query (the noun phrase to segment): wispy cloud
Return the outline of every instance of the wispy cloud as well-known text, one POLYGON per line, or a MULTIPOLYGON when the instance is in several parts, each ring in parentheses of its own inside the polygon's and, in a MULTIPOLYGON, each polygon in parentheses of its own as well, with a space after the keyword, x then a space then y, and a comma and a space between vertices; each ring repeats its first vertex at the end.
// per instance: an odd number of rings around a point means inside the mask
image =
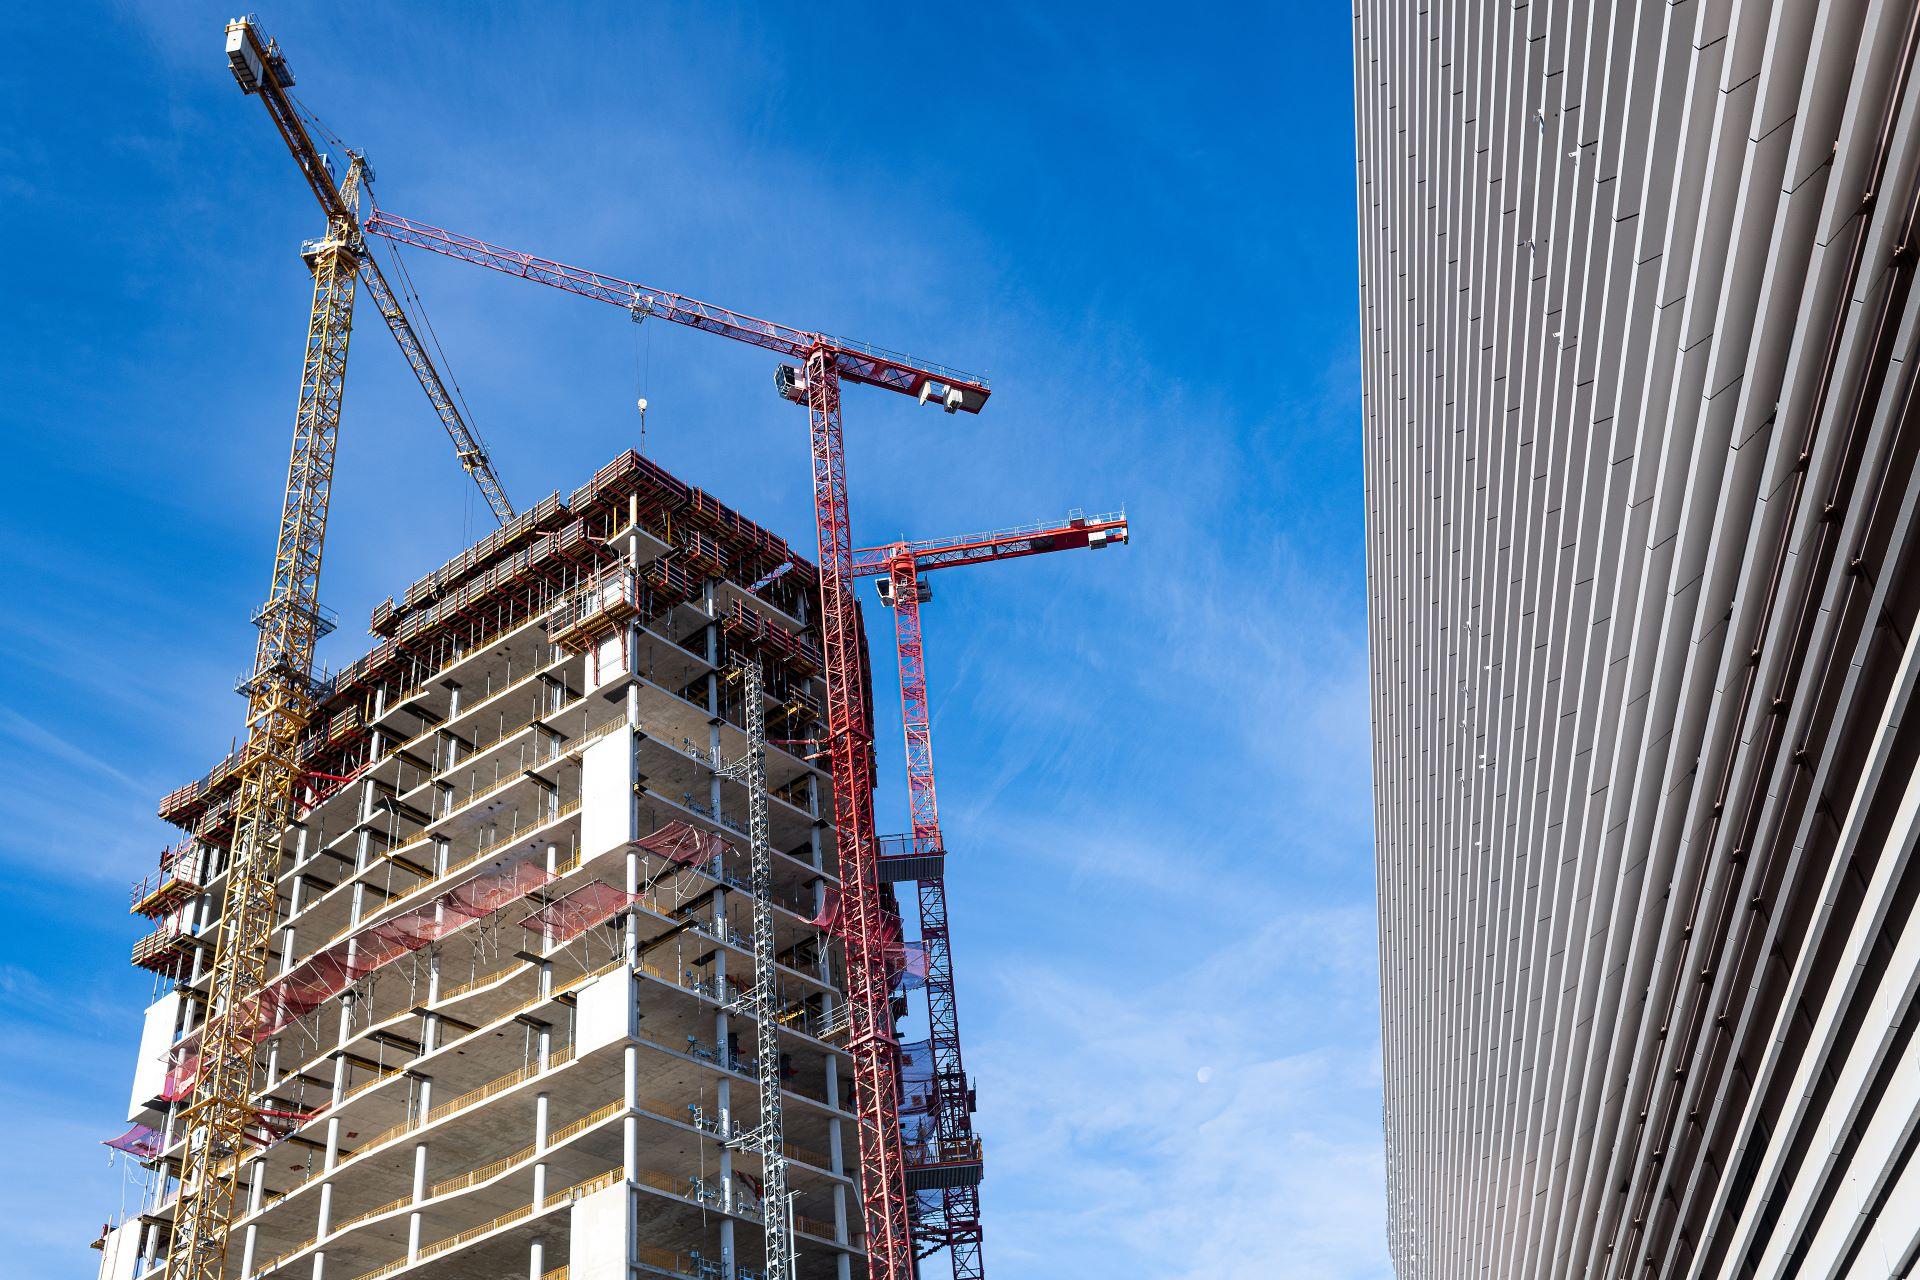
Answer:
POLYGON ((1377 1123, 1378 1059, 1371 1018, 1371 918, 1361 912, 1285 916, 1198 950, 1191 934, 1158 935, 1146 911, 1131 924, 1159 977, 1131 986, 1139 972, 1062 974, 1052 967, 997 966, 993 975, 991 1032, 977 1053, 994 1173, 987 1186, 999 1255, 1026 1272, 1138 1274, 1212 1280, 1388 1276, 1382 1237, 1383 1154, 1377 1123))
POLYGON ((31 750, 43 752, 55 759, 112 781, 130 792, 144 795, 146 790, 143 784, 110 763, 99 755, 80 746, 9 708, 0 707, 0 735, 31 750))

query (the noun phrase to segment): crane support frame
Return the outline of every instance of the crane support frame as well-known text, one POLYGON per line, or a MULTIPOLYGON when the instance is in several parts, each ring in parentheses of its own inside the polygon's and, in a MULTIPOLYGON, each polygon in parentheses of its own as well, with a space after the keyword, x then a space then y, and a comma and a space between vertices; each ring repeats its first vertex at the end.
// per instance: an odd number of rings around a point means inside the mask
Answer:
MULTIPOLYGON (((932 1058, 932 1141, 913 1153, 923 1164, 940 1165, 952 1161, 978 1165, 980 1149, 972 1128, 972 1096, 962 1058, 943 873, 917 880, 916 892, 925 960, 929 1050, 932 1058)), ((944 850, 933 765, 931 723, 920 618, 921 588, 914 554, 903 551, 890 565, 913 848, 944 850)), ((980 1280, 984 1273, 978 1184, 964 1180, 940 1188, 939 1241, 948 1247, 954 1280, 980 1280)))
POLYGON ((193 1097, 182 1118, 186 1137, 180 1173, 181 1193, 167 1255, 166 1280, 221 1280, 225 1267, 241 1152, 259 1114, 253 1103, 255 998, 266 981, 283 831, 292 811, 296 744, 312 715, 311 678, 316 644, 327 625, 317 599, 345 379, 358 262, 351 218, 362 166, 355 162, 341 191, 343 214, 309 255, 314 286, 299 402, 268 601, 256 616, 259 634, 248 690, 248 738, 243 754, 226 895, 219 921, 193 1097))
POLYGON ((838 373, 832 348, 822 345, 807 354, 805 388, 809 418, 821 612, 820 629, 827 693, 827 736, 841 877, 849 1025, 848 1050, 854 1064, 862 1192, 870 1280, 915 1280, 912 1234, 898 1111, 899 1049, 893 1026, 887 953, 888 925, 878 876, 878 845, 874 828, 871 717, 866 701, 859 612, 853 592, 852 554, 838 373))
POLYGON ((927 973, 928 1041, 932 1064, 932 1140, 910 1154, 910 1186, 939 1198, 939 1209, 922 1217, 917 1252, 922 1257, 946 1247, 954 1280, 980 1280, 985 1275, 979 1185, 983 1153, 972 1126, 974 1097, 963 1063, 945 886, 945 842, 939 817, 921 611, 926 595, 920 576, 933 570, 1082 548, 1096 549, 1129 542, 1130 527, 1123 511, 1089 517, 1075 511, 1063 519, 950 538, 891 544, 854 551, 851 564, 855 577, 885 576, 890 590, 885 597, 893 609, 910 816, 908 846, 931 871, 914 875, 927 973))

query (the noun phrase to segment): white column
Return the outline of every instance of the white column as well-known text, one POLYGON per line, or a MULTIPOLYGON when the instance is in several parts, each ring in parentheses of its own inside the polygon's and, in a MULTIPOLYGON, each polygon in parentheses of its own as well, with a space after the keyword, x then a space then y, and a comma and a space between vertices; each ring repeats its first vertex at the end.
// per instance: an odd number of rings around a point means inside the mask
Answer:
MULTIPOLYGON (((250 1216, 258 1213, 261 1206, 264 1188, 264 1159, 256 1157, 251 1163, 251 1174, 246 1211, 250 1216)), ((245 1278, 252 1273, 257 1241, 257 1223, 249 1222, 245 1230, 241 1260, 240 1275, 245 1278)))
POLYGON ((637 1181, 639 1169, 639 1142, 637 1108, 638 1046, 630 1040, 624 1047, 624 1083, 623 1100, 627 1113, 623 1123, 624 1171, 627 1182, 637 1181))
POLYGON ((545 1158, 550 1140, 550 1126, 549 1093, 541 1092, 536 1095, 535 1136, 535 1149, 539 1157, 533 1169, 533 1183, 532 1202, 536 1208, 544 1204, 547 1192, 547 1163, 545 1158))
MULTIPOLYGON (((836 1242, 845 1245, 849 1242, 846 1187, 837 1181, 832 1188, 833 1213, 836 1242)), ((831 1117, 828 1121, 828 1152, 833 1172, 843 1175, 847 1174, 844 1151, 841 1120, 831 1117)), ((825 1085, 828 1103, 838 1108, 839 1103, 838 1058, 829 1052, 824 1059, 825 1085)), ((841 1257, 843 1266, 846 1254, 841 1257)))
MULTIPOLYGON (((412 1192, 412 1198, 416 1206, 427 1198, 428 1141, 423 1139, 415 1144, 412 1192)), ((421 1209, 416 1208, 409 1214, 408 1243, 408 1259, 417 1259, 420 1248, 423 1221, 421 1209)), ((432 1105, 432 1079, 423 1076, 418 1079, 417 1114, 423 1123, 432 1105)))

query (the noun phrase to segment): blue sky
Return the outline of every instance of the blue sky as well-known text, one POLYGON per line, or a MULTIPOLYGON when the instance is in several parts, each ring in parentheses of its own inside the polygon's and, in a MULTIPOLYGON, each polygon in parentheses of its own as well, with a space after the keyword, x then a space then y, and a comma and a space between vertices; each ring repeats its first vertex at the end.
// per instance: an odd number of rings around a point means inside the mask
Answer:
MULTIPOLYGON (((1185 22, 1161 6, 977 5, 946 12, 686 6, 280 6, 260 16, 289 52, 305 103, 373 160, 383 206, 492 240, 990 374, 996 393, 985 415, 950 418, 878 392, 849 391, 848 446, 856 541, 933 536, 1125 504, 1137 528, 1133 547, 942 574, 925 617, 963 1021, 989 1152, 987 1255, 996 1273, 1233 1278, 1386 1276, 1368 778, 1349 32, 1335 7, 1266 5, 1185 22)), ((0 882, 14 923, 0 935, 0 1195, 16 1206, 4 1273, 92 1276, 91 1234, 121 1204, 123 1173, 98 1145, 122 1120, 146 976, 127 966, 126 888, 170 838, 154 802, 225 750, 241 719, 232 683, 251 657, 247 616, 265 588, 309 290, 296 248, 321 226, 267 118, 224 70, 220 6, 76 4, 0 16, 10 64, 0 83, 0 225, 9 248, 0 406, 0 882)), ((565 491, 636 440, 641 393, 655 457, 803 546, 810 543, 804 422, 773 395, 771 357, 465 266, 414 255, 408 264, 513 496, 565 491)), ((323 596, 347 621, 322 658, 353 657, 368 609, 487 526, 416 386, 365 306, 351 364, 323 596)), ((883 752, 882 825, 905 825, 897 747, 883 752)), ((886 613, 872 608, 878 687, 893 689, 886 613)), ((892 693, 882 699, 882 742, 899 742, 892 693)))

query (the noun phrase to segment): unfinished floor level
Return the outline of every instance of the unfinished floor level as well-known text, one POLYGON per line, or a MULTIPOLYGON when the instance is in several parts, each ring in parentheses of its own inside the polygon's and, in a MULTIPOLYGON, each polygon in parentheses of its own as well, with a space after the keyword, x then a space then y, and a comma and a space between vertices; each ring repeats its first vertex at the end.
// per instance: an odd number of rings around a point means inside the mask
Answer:
MULTIPOLYGON (((737 1138, 756 1127, 759 1072, 778 1072, 799 1276, 835 1280, 864 1275, 839 951, 830 784, 799 745, 819 736, 820 672, 811 616, 814 569, 780 539, 630 452, 564 500, 555 494, 374 612, 375 649, 322 682, 322 708, 301 749, 302 805, 283 835, 273 980, 256 1009, 258 1132, 234 1158, 241 1189, 226 1274, 353 1280, 390 1276, 757 1277, 762 1260, 762 1158, 737 1138), (746 997, 754 976, 746 785, 726 769, 747 752, 740 663, 756 663, 765 692, 766 786, 778 992, 778 1062, 758 1062, 746 997)), ((181 1110, 194 1085, 196 1039, 235 806, 233 760, 165 799, 160 814, 185 832, 132 902, 153 924, 133 960, 155 974, 122 1145, 154 1171, 149 1199, 103 1239, 102 1280, 157 1275, 176 1202, 181 1110)))

